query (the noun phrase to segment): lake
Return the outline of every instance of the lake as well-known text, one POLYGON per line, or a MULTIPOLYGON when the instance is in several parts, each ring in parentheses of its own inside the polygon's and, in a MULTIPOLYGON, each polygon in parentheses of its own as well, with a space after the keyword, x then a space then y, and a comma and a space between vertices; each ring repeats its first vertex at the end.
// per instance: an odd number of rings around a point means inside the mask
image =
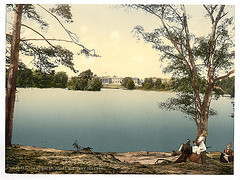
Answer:
MULTIPOLYGON (((72 145, 76 139, 79 145, 85 147, 92 147, 94 152, 118 152, 141 151, 159 151, 170 152, 178 149, 181 143, 185 143, 188 137, 191 141, 195 139, 197 129, 195 123, 185 116, 183 113, 175 111, 167 111, 159 109, 158 102, 164 102, 167 98, 175 96, 175 93, 134 90, 103 89, 99 92, 79 91, 72 91, 64 89, 43 89, 31 88, 27 89, 21 88, 17 88, 17 100, 15 105, 15 109, 13 131, 13 144, 45 147, 69 150, 74 150, 72 145)), ((226 97, 222 97, 218 100, 212 100, 212 106, 219 114, 209 118, 208 129, 207 145, 212 147, 207 151, 222 151, 231 140, 232 144, 234 140, 234 120, 230 116, 233 111, 233 107, 231 103, 232 99, 226 97)))

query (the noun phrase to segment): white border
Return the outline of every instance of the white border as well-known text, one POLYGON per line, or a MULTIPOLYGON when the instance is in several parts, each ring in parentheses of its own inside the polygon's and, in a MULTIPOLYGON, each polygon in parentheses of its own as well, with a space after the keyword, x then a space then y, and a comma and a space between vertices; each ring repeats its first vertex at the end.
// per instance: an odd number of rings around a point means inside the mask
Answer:
POLYGON ((177 178, 178 179, 192 179, 196 180, 201 179, 213 179, 217 178, 218 180, 223 179, 240 179, 240 168, 239 161, 240 163, 239 129, 240 125, 239 104, 238 100, 239 100, 240 79, 238 70, 240 69, 240 58, 238 53, 240 48, 239 41, 240 37, 239 32, 239 19, 240 15, 238 11, 240 11, 240 5, 238 1, 232 0, 200 0, 202 1, 196 0, 192 1, 184 0, 166 1, 168 0, 121 0, 115 1, 111 0, 79 0, 72 1, 74 0, 66 1, 70 4, 113 4, 146 3, 150 4, 151 3, 171 3, 180 4, 178 3, 189 4, 222 4, 235 5, 236 31, 236 56, 235 65, 236 73, 235 71, 236 83, 235 112, 234 135, 234 152, 235 156, 234 169, 234 175, 214 176, 216 175, 178 175, 180 176, 159 175, 153 176, 155 175, 13 175, 5 174, 5 160, 4 139, 4 135, 5 127, 4 129, 5 109, 4 111, 5 103, 5 54, 5 48, 4 44, 5 40, 5 4, 18 3, 32 3, 34 4, 39 3, 44 4, 63 3, 63 4, 67 2, 64 0, 54 0, 50 2, 49 0, 43 0, 39 1, 33 0, 29 1, 25 0, 10 0, 1 2, 0 9, 0 24, 1 22, 0 31, 0 42, 2 42, 0 49, 1 56, 0 71, 0 77, 2 78, 0 82, 0 95, 1 101, 0 108, 0 131, 1 135, 0 142, 0 179, 18 179, 23 180, 42 179, 68 179, 91 178, 97 179, 101 178, 108 179, 119 179, 126 178, 147 179, 145 178, 157 179, 161 178, 173 179, 177 178))

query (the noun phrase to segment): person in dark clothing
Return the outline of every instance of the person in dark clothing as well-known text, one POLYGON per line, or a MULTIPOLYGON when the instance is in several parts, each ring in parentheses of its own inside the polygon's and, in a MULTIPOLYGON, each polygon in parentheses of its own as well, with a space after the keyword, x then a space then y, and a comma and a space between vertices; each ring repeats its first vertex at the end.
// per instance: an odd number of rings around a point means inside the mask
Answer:
POLYGON ((180 157, 175 161, 175 163, 186 162, 187 158, 192 154, 192 146, 190 145, 191 143, 192 142, 188 139, 187 138, 187 143, 182 145, 180 149, 180 150, 182 153, 180 157))
POLYGON ((192 146, 190 145, 191 143, 192 142, 188 139, 187 138, 187 143, 183 145, 181 151, 183 152, 181 153, 189 154, 189 156, 192 152, 192 146))

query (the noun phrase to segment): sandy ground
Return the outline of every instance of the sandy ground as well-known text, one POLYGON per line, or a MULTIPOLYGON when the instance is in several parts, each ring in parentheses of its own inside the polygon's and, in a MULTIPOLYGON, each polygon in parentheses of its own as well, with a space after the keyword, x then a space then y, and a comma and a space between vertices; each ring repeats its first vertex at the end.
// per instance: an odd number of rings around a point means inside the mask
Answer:
MULTIPOLYGON (((161 152, 156 152, 142 151, 138 151, 140 152, 135 152, 117 153, 109 153, 115 156, 114 157, 122 162, 131 163, 150 164, 158 164, 163 162, 167 160, 168 161, 174 162, 179 156, 180 155, 172 156, 171 153, 161 152)), ((56 152, 66 152, 68 151, 49 148, 35 147, 31 146, 27 146, 21 145, 20 148, 27 150, 42 151, 47 152, 51 152, 55 153, 56 152)), ((83 154, 82 156, 84 156, 83 154)))
POLYGON ((219 162, 220 152, 210 152, 207 154, 208 158, 204 165, 188 161, 181 163, 172 163, 181 155, 173 155, 172 153, 144 151, 120 153, 116 152, 107 152, 107 153, 83 151, 69 151, 49 148, 37 147, 20 145, 16 145, 13 147, 6 149, 6 173, 29 174, 233 174, 233 163, 227 164, 223 164, 219 162))

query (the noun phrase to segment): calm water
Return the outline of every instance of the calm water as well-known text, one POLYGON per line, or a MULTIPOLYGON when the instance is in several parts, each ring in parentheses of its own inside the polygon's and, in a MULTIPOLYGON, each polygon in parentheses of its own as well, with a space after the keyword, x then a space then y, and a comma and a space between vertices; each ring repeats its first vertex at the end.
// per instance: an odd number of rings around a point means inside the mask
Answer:
MULTIPOLYGON (((140 151, 144 150, 151 151, 161 151, 170 152, 178 149, 180 144, 186 141, 187 138, 194 140, 196 132, 196 127, 195 123, 187 118, 182 113, 173 111, 165 111, 158 108, 157 103, 165 100, 169 97, 175 96, 175 93, 162 92, 134 91, 122 90, 104 89, 99 92, 91 92, 73 91, 62 89, 24 89, 18 88, 16 107, 14 116, 13 139, 13 143, 17 144, 56 148, 69 150, 74 149, 72 145, 75 139, 78 140, 78 144, 84 147, 91 146, 95 152, 117 152, 140 151)), ((233 141, 233 134, 234 124, 233 120, 230 116, 233 110, 230 98, 221 98, 217 101, 212 101, 212 107, 218 111, 218 116, 210 117, 208 131, 207 146, 213 147, 209 150, 217 150, 221 151, 225 148, 229 141, 233 141)))

